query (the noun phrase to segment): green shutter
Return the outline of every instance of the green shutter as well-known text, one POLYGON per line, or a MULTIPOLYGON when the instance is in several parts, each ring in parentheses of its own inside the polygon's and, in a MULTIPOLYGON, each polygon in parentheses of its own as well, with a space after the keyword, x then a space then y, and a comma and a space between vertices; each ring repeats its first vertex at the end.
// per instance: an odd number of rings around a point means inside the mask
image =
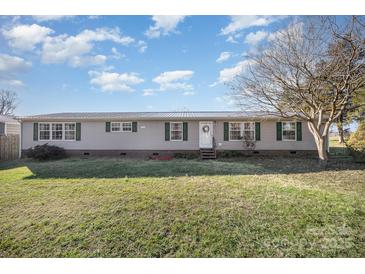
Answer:
POLYGON ((137 132, 137 122, 132 122, 132 132, 137 132))
POLYGON ((229 139, 229 124, 228 122, 224 122, 224 141, 228 141, 229 139))
POLYGON ((296 135, 297 141, 302 141, 302 122, 297 122, 296 125, 296 135))
POLYGON ((34 123, 33 126, 33 139, 34 141, 38 141, 38 123, 34 123))
POLYGON ((81 139, 81 123, 76 123, 76 141, 80 141, 81 139))
POLYGON ((282 139, 282 122, 277 122, 276 125, 277 133, 276 131, 277 135, 277 141, 281 141, 282 139))
POLYGON ((106 122, 106 132, 110 132, 111 128, 111 122, 106 122))
POLYGON ((260 141, 261 136, 260 131, 260 122, 255 122, 255 139, 256 141, 260 141))
POLYGON ((187 141, 188 139, 188 124, 189 123, 185 122, 183 124, 183 141, 187 141))
POLYGON ((170 124, 171 123, 167 122, 165 124, 165 141, 170 141, 170 124))

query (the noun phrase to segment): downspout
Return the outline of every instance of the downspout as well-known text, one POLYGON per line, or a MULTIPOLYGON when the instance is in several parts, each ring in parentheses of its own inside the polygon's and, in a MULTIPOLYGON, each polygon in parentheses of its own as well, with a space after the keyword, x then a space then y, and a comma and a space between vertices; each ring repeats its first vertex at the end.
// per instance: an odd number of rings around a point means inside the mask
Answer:
POLYGON ((22 131, 23 124, 21 120, 20 123, 20 127, 19 142, 19 150, 18 155, 19 159, 21 158, 22 154, 22 137, 23 129, 22 131))

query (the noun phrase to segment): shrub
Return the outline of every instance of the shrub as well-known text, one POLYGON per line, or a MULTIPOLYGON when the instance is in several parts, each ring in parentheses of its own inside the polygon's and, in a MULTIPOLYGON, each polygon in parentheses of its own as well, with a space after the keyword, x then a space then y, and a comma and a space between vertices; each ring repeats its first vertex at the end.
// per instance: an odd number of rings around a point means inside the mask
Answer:
POLYGON ((174 153, 174 158, 179 159, 194 159, 198 158, 198 155, 195 153, 174 153))
POLYGON ((225 158, 232 158, 246 156, 241 151, 231 150, 228 150, 221 152, 220 157, 225 158))
POLYGON ((365 122, 361 122, 356 132, 351 135, 348 142, 346 144, 352 157, 354 158, 355 162, 365 162, 365 122))
POLYGON ((33 158, 39 160, 49 160, 60 159, 66 157, 66 154, 64 148, 52 145, 45 144, 43 145, 38 145, 33 148, 30 148, 27 152, 27 157, 33 158))

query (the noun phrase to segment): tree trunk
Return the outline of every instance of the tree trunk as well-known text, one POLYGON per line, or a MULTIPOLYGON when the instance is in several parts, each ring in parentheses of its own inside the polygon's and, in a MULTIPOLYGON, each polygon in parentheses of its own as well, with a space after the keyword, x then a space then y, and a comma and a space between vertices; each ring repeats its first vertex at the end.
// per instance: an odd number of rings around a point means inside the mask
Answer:
POLYGON ((343 124, 344 123, 340 122, 335 123, 337 124, 338 134, 338 142, 341 144, 345 143, 344 142, 344 135, 343 124))
POLYGON ((325 138, 323 137, 321 137, 317 145, 318 153, 320 162, 327 162, 328 160, 328 154, 326 144, 325 138))
POLYGON ((319 160, 319 165, 324 168, 327 164, 328 158, 327 146, 328 130, 329 126, 327 125, 323 130, 319 129, 317 129, 315 124, 311 121, 309 121, 308 124, 309 129, 313 136, 317 147, 318 154, 319 160))

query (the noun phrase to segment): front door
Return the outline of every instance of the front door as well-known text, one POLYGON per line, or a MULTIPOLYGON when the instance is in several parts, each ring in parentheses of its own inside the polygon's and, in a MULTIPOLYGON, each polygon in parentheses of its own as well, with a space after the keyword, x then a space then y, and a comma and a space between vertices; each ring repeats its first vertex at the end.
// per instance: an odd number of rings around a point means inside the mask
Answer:
POLYGON ((207 122, 200 122, 199 125, 199 144, 200 148, 213 148, 213 122, 211 121, 207 122))

